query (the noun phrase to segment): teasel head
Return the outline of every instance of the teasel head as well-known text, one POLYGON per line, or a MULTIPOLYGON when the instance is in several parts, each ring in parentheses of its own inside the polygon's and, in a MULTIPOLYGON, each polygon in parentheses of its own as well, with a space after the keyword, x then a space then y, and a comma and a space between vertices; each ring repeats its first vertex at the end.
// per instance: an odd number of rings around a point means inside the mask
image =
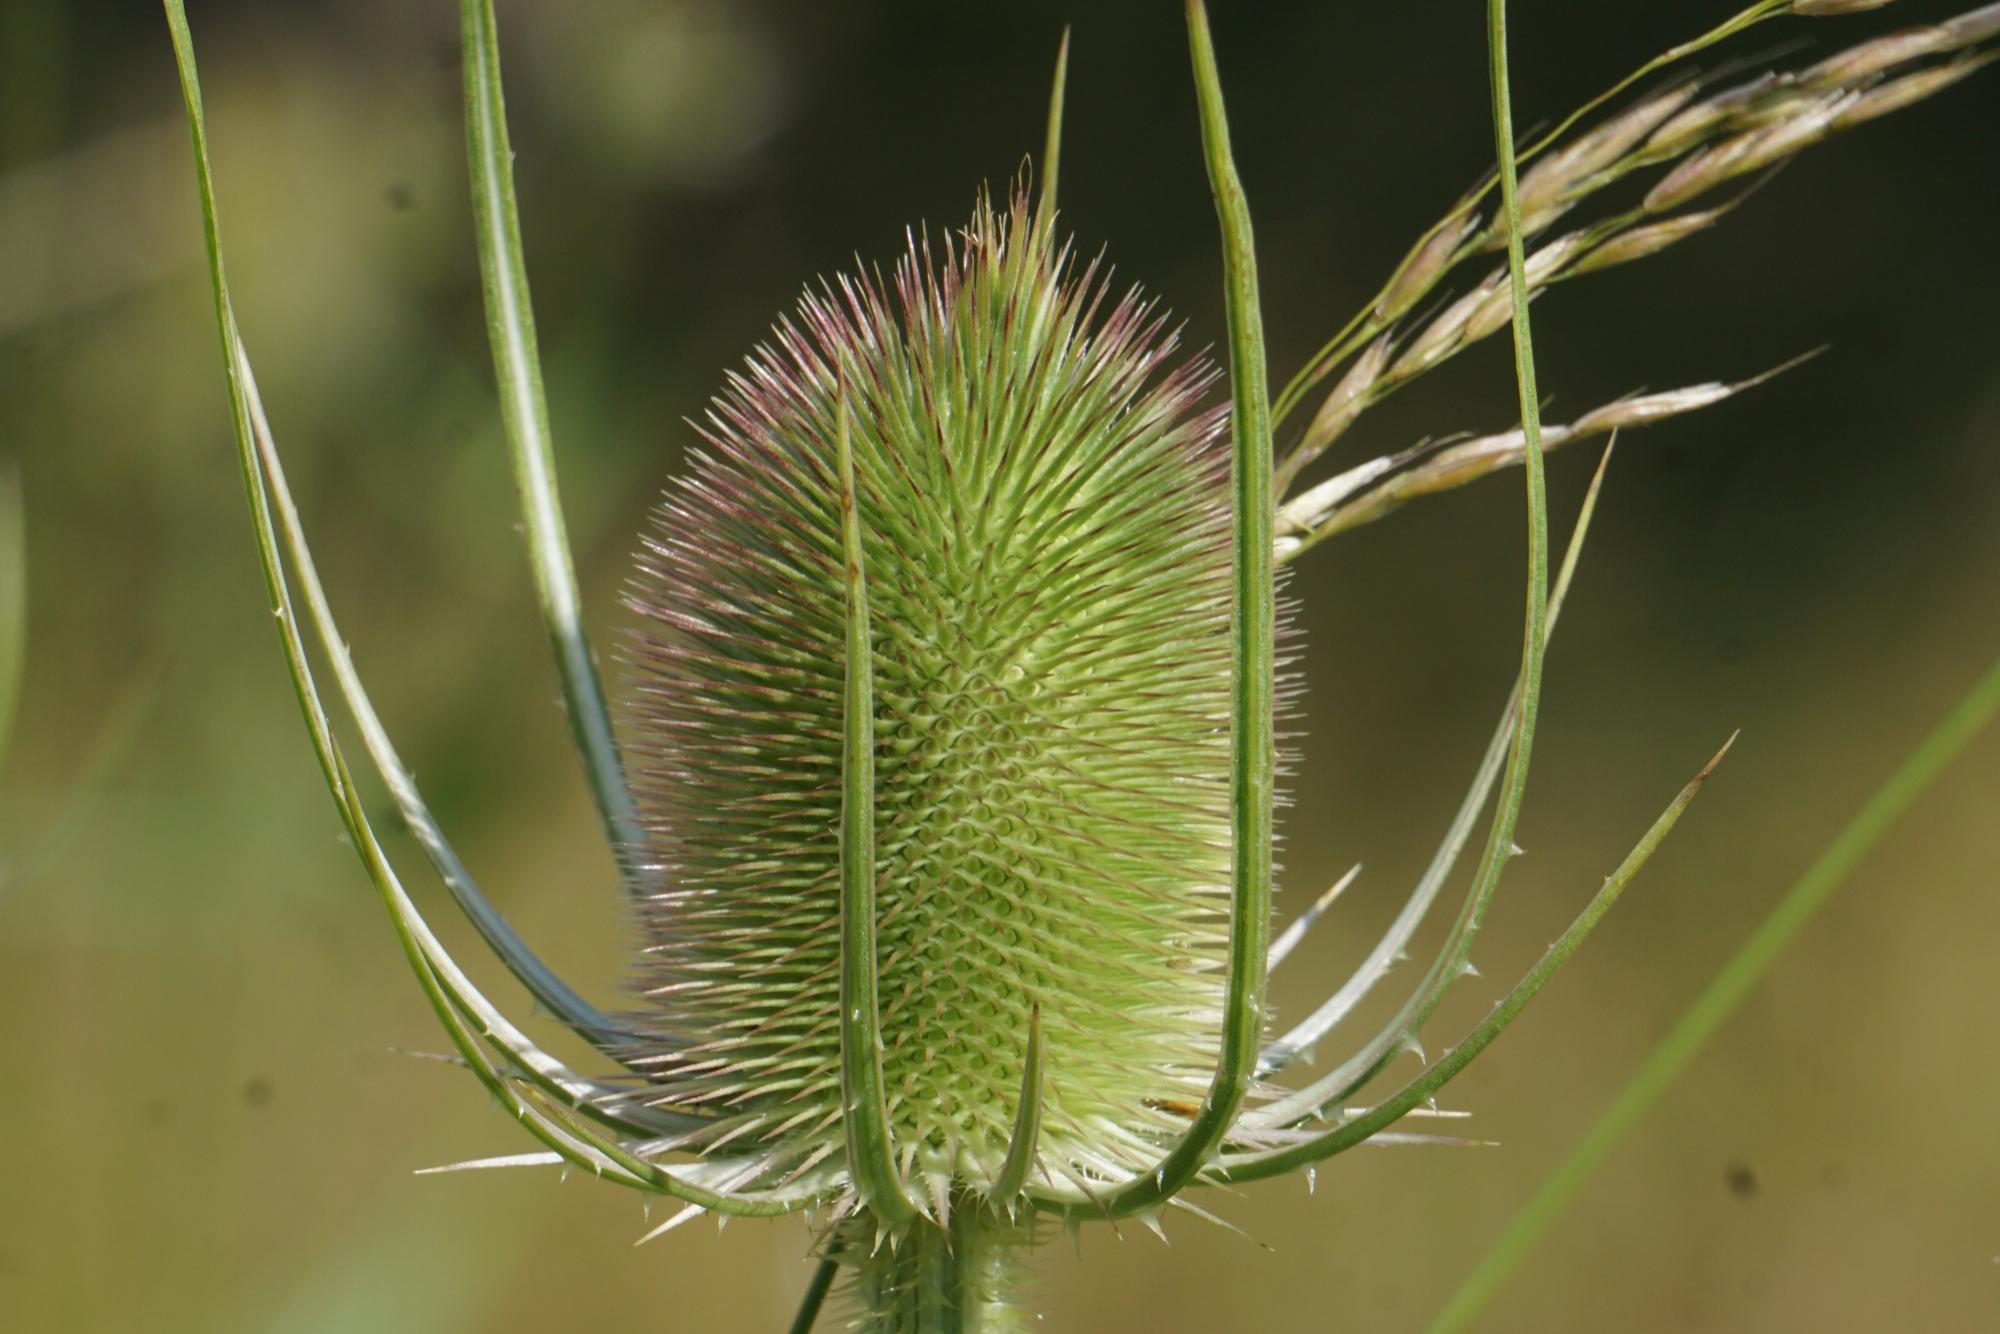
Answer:
MULTIPOLYGON (((1546 651, 1604 473, 1601 463, 1551 585, 1541 478, 1543 451, 1708 407, 1756 382, 1708 383, 1629 397, 1544 427, 1526 353, 1527 300, 1561 282, 1681 244, 1734 207, 1710 193, 1822 138, 1940 90, 1990 60, 2000 6, 1720 92, 1680 83, 1577 132, 1575 116, 1525 151, 1543 164, 1517 179, 1505 97, 1495 94, 1502 207, 1488 212, 1486 184, 1457 200, 1362 311, 1274 395, 1267 381, 1249 210, 1232 160, 1213 48, 1199 0, 1187 8, 1204 150, 1222 235, 1229 336, 1226 371, 1180 353, 1169 316, 1062 241, 1054 205, 1064 62, 1058 70, 1037 191, 978 203, 964 229, 911 236, 900 261, 814 285, 710 404, 692 461, 655 511, 629 584, 622 731, 614 728, 576 612, 515 213, 491 0, 463 0, 468 141, 491 337, 534 572, 577 743, 634 908, 639 1006, 603 1011, 547 968, 493 908, 436 823, 368 700, 315 571, 227 295, 191 43, 178 0, 165 0, 183 75, 242 467, 282 644, 338 810, 456 1055, 544 1147, 454 1167, 564 1163, 683 1205, 648 1237, 700 1216, 807 1214, 823 1261, 806 1316, 845 1267, 868 1329, 1004 1328, 1023 1317, 1013 1276, 1045 1226, 1205 1213, 1190 1190, 1304 1171, 1356 1145, 1448 1140, 1401 1128, 1406 1118, 1447 1116, 1435 1096, 1511 1022, 1614 902, 1713 769, 1704 765, 1537 963, 1458 1042, 1377 1092, 1460 978, 1514 847, 1546 651), (1280 718, 1290 688, 1281 643, 1280 569, 1329 537, 1420 497, 1516 465, 1530 477, 1530 599, 1520 676, 1438 853, 1365 959, 1318 1007, 1272 1031, 1265 982, 1353 876, 1319 895, 1271 938, 1280 718), (620 1072, 597 1078, 571 1068, 507 1018, 441 945, 383 851, 315 687, 304 631, 312 631, 376 770, 447 890, 538 1004, 620 1072), (1380 400, 1511 323, 1522 352, 1520 428, 1386 454, 1312 482, 1307 471, 1380 400), (1385 1022, 1310 1080, 1282 1084, 1386 979, 1438 902, 1492 801, 1493 810, 1446 939, 1385 1022), (1627 175, 1660 169, 1643 203, 1546 240, 1533 235, 1627 175), (1281 460, 1273 444, 1287 417, 1337 375, 1281 460), (1444 286, 1502 248, 1509 260, 1445 302, 1444 286)), ((1764 0, 1672 54, 1683 59, 1766 17, 1872 7, 1764 0)))
POLYGON ((671 1044, 634 1058, 662 1105, 715 1117, 733 1152, 768 1151, 776 1164, 835 1161, 843 1151, 840 921, 844 734, 853 572, 864 582, 871 691, 875 989, 885 1121, 901 1185, 942 1222, 957 1191, 992 1194, 1001 1186, 1036 1042, 1039 1134, 1027 1179, 1075 1190, 1145 1170, 1203 1096, 1216 1060, 1227 958, 1230 872, 1230 521, 1225 409, 1209 400, 1217 372, 1199 360, 1177 361, 1167 316, 1135 290, 1114 294, 1100 266, 1075 264, 1018 193, 1004 214, 982 201, 962 233, 912 244, 887 278, 868 271, 812 290, 711 406, 700 452, 655 515, 629 601, 643 622, 633 645, 626 755, 648 832, 643 870, 665 887, 644 902, 645 989, 671 1044))

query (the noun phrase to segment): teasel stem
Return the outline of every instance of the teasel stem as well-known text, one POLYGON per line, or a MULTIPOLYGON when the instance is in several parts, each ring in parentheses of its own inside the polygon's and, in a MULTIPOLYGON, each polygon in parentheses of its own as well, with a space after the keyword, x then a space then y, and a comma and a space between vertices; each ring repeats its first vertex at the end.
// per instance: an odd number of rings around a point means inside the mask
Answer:
MULTIPOLYGON (((893 1243, 883 1243, 864 1258, 854 1257, 857 1268, 851 1291, 861 1317, 857 1327, 869 1334, 1009 1334, 1034 1328, 1037 1320, 1021 1301, 1022 1262, 1030 1238, 1028 1225, 1014 1223, 962 1193, 954 1201, 945 1227, 917 1226, 893 1243)), ((867 1220, 850 1220, 849 1231, 835 1242, 852 1247, 864 1244, 857 1225, 867 1220)))
POLYGON ((586 778, 629 891, 636 894, 644 887, 632 860, 641 844, 641 834, 590 644, 582 624, 581 601, 558 490, 550 424, 522 246, 500 74, 496 27, 491 0, 461 0, 466 125, 475 229, 489 333, 506 436, 540 610, 554 654, 570 729, 584 764, 586 778))

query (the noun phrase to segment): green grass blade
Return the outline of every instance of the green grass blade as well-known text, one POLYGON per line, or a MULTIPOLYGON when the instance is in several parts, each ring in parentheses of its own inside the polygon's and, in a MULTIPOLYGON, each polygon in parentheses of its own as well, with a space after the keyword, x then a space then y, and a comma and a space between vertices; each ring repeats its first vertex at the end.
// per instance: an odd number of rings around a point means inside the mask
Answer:
POLYGON ((27 621, 26 516, 18 466, 12 458, 0 460, 0 762, 4 764, 20 699, 20 687, 25 665, 28 625, 27 621))
POLYGON ((1275 759, 1274 689, 1275 565, 1273 546, 1272 444, 1264 341, 1250 216, 1231 148, 1212 38, 1202 0, 1187 0, 1186 13, 1205 157, 1222 236, 1232 398, 1232 450, 1234 608, 1232 679, 1232 888, 1228 966, 1218 1060, 1209 1091, 1185 1132, 1152 1171, 1101 1197, 1098 1207, 1113 1217, 1152 1210, 1190 1183, 1215 1154, 1240 1108, 1259 1055, 1269 929, 1275 759))
POLYGON ((1904 814, 1970 742, 2000 714, 2000 660, 1995 663, 1937 727, 1927 735, 1775 905, 1759 926, 1705 987, 1595 1123, 1532 1198, 1520 1210, 1428 1328, 1434 1334, 1468 1329, 1611 1153, 1693 1061, 1811 919, 1904 814))
POLYGON ((1210 1178, 1219 1182, 1243 1182, 1284 1174, 1310 1165, 1367 1141, 1428 1101, 1499 1036, 1574 953, 1661 844, 1734 742, 1734 736, 1681 790, 1573 922, 1483 1020, 1424 1071, 1382 1102, 1321 1136, 1283 1149, 1228 1158, 1210 1178))
POLYGON ((475 227, 489 333, 501 399, 502 414, 540 609, 554 652, 570 727, 584 764, 587 780, 629 887, 635 894, 642 886, 631 862, 642 842, 635 806, 627 784, 593 654, 582 624, 581 603, 558 492, 550 426, 520 233, 491 0, 461 0, 466 125, 475 227))
POLYGON ((847 595, 839 841, 840 1051, 845 1130, 849 1171, 862 1203, 888 1223, 902 1223, 919 1212, 896 1170, 893 1141, 887 1118, 880 1031, 881 1011, 878 987, 876 862, 875 851, 873 653, 847 397, 843 383, 837 407, 837 459, 847 595))

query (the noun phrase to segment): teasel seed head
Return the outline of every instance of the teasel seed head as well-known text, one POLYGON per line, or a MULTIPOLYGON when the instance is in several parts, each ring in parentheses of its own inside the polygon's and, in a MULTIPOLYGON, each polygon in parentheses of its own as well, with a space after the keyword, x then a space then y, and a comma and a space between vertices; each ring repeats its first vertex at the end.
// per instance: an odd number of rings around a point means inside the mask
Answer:
POLYGON ((1223 413, 1202 403, 1217 374, 1203 361, 1177 363, 1167 318, 1135 291, 1114 300, 1096 263, 1078 269, 1018 196, 1004 215, 981 201, 967 229, 940 247, 916 238, 895 269, 823 282, 729 380, 700 430, 707 443, 659 508, 629 596, 644 625, 632 645, 627 744, 661 892, 644 907, 645 985, 674 1044, 641 1058, 661 1105, 727 1115, 730 1152, 837 1165, 842 1144, 837 880, 845 602, 835 432, 845 396, 873 629, 879 990, 887 1123, 910 1194, 945 1214, 956 1191, 988 1189, 1000 1174, 1023 1089, 1025 1046, 1037 1010, 1046 1073, 1035 1179, 1067 1184, 1146 1170, 1207 1088, 1220 1031, 1229 879, 1230 516, 1223 413))

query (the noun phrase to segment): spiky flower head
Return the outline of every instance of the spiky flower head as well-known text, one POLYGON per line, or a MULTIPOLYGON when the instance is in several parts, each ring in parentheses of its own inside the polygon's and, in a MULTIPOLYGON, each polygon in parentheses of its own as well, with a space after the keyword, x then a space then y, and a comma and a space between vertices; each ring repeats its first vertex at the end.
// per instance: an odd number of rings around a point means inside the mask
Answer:
POLYGON ((888 1125, 909 1188, 945 1216, 953 1189, 991 1187, 1006 1157, 1023 1090, 1027 1039, 1038 1015, 1045 1078, 1038 1173, 1064 1186, 1144 1171, 1206 1090, 1217 1057, 1229 883, 1230 523, 1222 409, 1201 404, 1216 375, 1204 361, 1178 361, 1166 317, 1134 289, 1114 299, 1099 265, 1075 265, 1018 195, 1004 215, 981 200, 967 228, 937 245, 915 238, 892 273, 848 276, 808 292, 711 405, 701 451, 656 513, 629 600, 645 624, 633 646, 628 750, 661 891, 645 905, 645 985, 676 1044, 642 1059, 665 1106, 719 1115, 716 1139, 802 1167, 841 1153, 838 831, 846 595, 837 435, 845 401, 873 628, 878 976, 888 1125))

